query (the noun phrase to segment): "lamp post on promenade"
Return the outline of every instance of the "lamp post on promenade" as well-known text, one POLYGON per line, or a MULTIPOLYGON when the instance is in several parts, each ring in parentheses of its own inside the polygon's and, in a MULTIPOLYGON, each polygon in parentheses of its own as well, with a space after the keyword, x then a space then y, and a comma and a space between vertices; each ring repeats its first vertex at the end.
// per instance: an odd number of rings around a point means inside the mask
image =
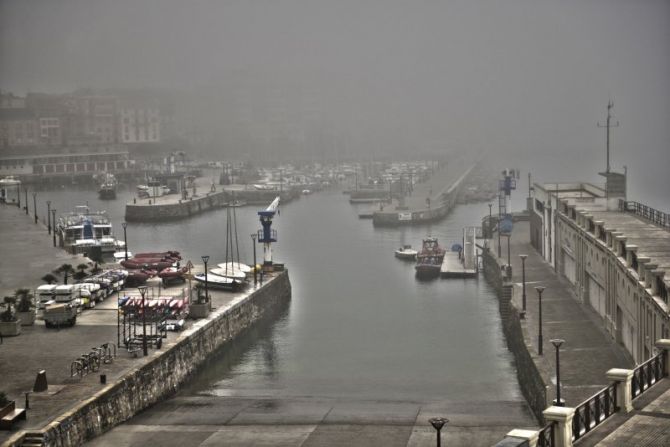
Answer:
POLYGON ((253 264, 254 274, 254 286, 258 285, 257 284, 257 267, 256 250, 256 246, 257 234, 252 232, 251 236, 252 240, 253 254, 253 258, 254 266, 253 264))
POLYGON ((19 182, 16 186, 17 194, 17 206, 20 210, 21 206, 21 202, 20 193, 21 185, 19 182))
POLYGON ((38 193, 34 192, 32 193, 33 197, 34 207, 34 223, 37 224, 38 220, 37 211, 36 198, 37 194, 38 193))
POLYGON ((524 254, 520 254, 519 257, 521 258, 522 264, 522 309, 525 313, 526 309, 526 288, 525 267, 525 261, 528 255, 524 254))
POLYGON ((511 233, 510 233, 506 235, 507 237, 507 264, 510 269, 511 267, 511 262, 510 249, 510 245, 511 233))
POLYGON ((206 302, 209 301, 208 288, 208 277, 207 264, 209 260, 210 256, 206 255, 201 257, 204 264, 205 270, 205 298, 206 302))
POLYGON ((28 189, 26 188, 24 188, 25 198, 25 202, 24 200, 25 206, 25 214, 27 215, 29 214, 28 207, 29 207, 28 202, 28 189))
POLYGON ((437 447, 441 447, 441 430, 449 421, 448 419, 440 417, 437 417, 429 419, 429 421, 437 433, 437 447))
POLYGON ((535 288, 538 293, 539 315, 539 322, 538 345, 538 354, 543 356, 543 346, 542 323, 542 294, 545 289, 544 285, 535 287, 535 288))
POLYGON ((126 262, 128 259, 127 237, 127 222, 123 221, 122 224, 124 235, 124 241, 125 257, 126 262))
POLYGON ((49 200, 47 200, 47 210, 48 228, 48 233, 50 236, 51 232, 51 214, 50 209, 51 201, 49 200))
POLYGON ((139 286, 138 289, 140 291, 142 300, 141 299, 142 313, 142 318, 143 336, 142 341, 143 355, 146 356, 148 355, 147 341, 146 334, 146 316, 145 295, 147 290, 147 286, 139 286))
POLYGON ((57 210, 55 208, 51 210, 52 212, 53 232, 52 231, 53 237, 53 246, 56 247, 56 214, 57 210))
POLYGON ((560 377, 560 357, 559 350, 560 346, 564 343, 564 339, 550 339, 551 343, 554 345, 556 354, 556 398, 553 403, 554 406, 558 406, 560 407, 564 406, 564 402, 561 398, 560 392, 561 388, 560 377))

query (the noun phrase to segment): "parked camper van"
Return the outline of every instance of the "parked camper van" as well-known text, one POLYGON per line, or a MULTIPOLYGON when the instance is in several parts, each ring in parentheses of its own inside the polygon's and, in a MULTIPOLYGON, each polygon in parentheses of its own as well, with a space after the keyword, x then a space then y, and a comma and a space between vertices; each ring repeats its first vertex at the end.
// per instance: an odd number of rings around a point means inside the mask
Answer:
POLYGON ((50 301, 54 301, 54 296, 56 285, 45 284, 40 286, 36 288, 35 294, 37 302, 37 319, 43 319, 43 313, 46 303, 50 301))

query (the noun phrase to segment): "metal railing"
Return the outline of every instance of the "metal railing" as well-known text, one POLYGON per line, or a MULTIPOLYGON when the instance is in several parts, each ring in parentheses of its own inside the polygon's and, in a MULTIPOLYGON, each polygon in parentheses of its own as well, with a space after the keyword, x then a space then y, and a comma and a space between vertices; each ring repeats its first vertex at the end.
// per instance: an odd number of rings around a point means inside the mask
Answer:
POLYGON ((555 422, 551 422, 539 431, 538 436, 537 447, 554 447, 555 443, 554 438, 555 422))
POLYGON ((664 377, 665 373, 665 362, 666 360, 665 349, 658 354, 637 367, 634 370, 631 387, 631 398, 634 399, 640 395, 664 377))
POLYGON ((599 425, 618 410, 616 405, 617 389, 617 383, 612 383, 578 406, 576 408, 572 423, 572 435, 573 441, 576 441, 599 425))
POLYGON ((660 211, 635 201, 626 201, 620 198, 619 203, 619 211, 632 213, 644 218, 659 226, 666 228, 670 228, 670 214, 666 213, 660 211))

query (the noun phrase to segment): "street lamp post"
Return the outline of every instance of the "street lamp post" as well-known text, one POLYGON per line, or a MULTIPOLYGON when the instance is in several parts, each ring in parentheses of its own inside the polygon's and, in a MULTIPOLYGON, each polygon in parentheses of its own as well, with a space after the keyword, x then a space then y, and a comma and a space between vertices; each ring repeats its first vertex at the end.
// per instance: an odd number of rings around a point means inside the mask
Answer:
POLYGON ((525 313, 526 309, 526 288, 525 267, 525 261, 528 255, 524 254, 520 254, 519 257, 521 258, 522 264, 522 309, 525 313))
POLYGON ((509 234, 507 234, 507 264, 509 268, 511 268, 510 249, 510 245, 511 233, 509 234))
POLYGON ((122 224, 124 235, 124 241, 125 257, 126 262, 128 259, 127 237, 127 222, 123 221, 122 224))
POLYGON ((205 270, 205 299, 207 303, 209 301, 208 288, 208 277, 207 264, 209 260, 210 256, 206 255, 201 257, 204 264, 205 270))
POLYGON ((565 342, 563 339, 550 339, 551 343, 554 345, 556 354, 556 398, 552 405, 561 407, 565 405, 561 397, 560 392, 561 388, 560 377, 560 360, 559 349, 561 345, 565 342))
POLYGON ((49 200, 47 200, 47 209, 48 227, 48 233, 50 236, 51 232, 51 214, 50 209, 51 201, 49 200))
POLYGON ((253 264, 254 274, 254 286, 258 285, 257 284, 257 268, 256 249, 256 245, 257 235, 258 234, 255 233, 251 234, 253 251, 253 258, 254 266, 253 264))
POLYGON ((449 421, 448 419, 440 417, 437 417, 429 419, 429 421, 437 433, 437 447, 441 447, 441 430, 449 421))
POLYGON ((142 312, 142 316, 143 336, 142 341, 143 355, 146 356, 148 355, 147 341, 146 334, 146 314, 145 299, 145 295, 147 290, 147 286, 139 286, 138 289, 140 291, 142 300, 141 299, 142 312))
POLYGON ((55 208, 51 210, 52 214, 53 230, 52 235, 53 233, 53 246, 56 247, 56 214, 57 210, 55 208))
POLYGON ((542 323, 542 294, 545 289, 544 285, 535 287, 535 288, 538 293, 539 315, 539 321, 538 344, 538 354, 543 356, 543 346, 542 323))
POLYGON ((33 195, 34 209, 34 223, 37 224, 38 220, 37 212, 36 199, 37 194, 38 193, 34 192, 31 194, 33 195))
POLYGON ((25 196, 25 202, 24 200, 25 206, 25 214, 27 215, 29 214, 28 207, 29 207, 28 202, 28 189, 26 188, 24 188, 25 196))
POLYGON ((21 202, 20 193, 21 185, 20 183, 16 185, 17 195, 17 206, 20 210, 21 206, 21 202))

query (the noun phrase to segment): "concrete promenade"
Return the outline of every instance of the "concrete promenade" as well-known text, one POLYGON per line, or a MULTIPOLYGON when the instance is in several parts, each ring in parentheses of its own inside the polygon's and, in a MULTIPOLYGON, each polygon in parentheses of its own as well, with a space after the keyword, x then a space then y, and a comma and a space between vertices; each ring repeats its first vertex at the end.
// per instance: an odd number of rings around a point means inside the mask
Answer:
MULTIPOLYGON (((566 340, 560 349, 562 396, 568 406, 576 406, 610 383, 604 374, 611 368, 629 368, 633 366, 632 358, 605 331, 595 310, 577 300, 567 279, 558 276, 530 244, 528 222, 516 222, 510 241, 511 262, 513 270, 512 280, 514 288, 513 303, 517 309, 522 309, 522 265, 519 254, 529 255, 525 262, 527 306, 525 328, 527 337, 526 342, 543 377, 551 381, 547 396, 550 401, 555 398, 555 349, 550 340, 556 338, 566 340), (539 311, 538 294, 534 287, 545 286, 542 297, 543 356, 538 356, 539 311)), ((507 237, 502 237, 501 242, 502 253, 498 259, 499 264, 507 264, 507 237)), ((497 254, 497 239, 494 233, 494 239, 489 243, 497 254)))
MULTIPOLYGON (((630 355, 604 331, 599 315, 587 304, 580 303, 572 292, 569 282, 555 273, 552 267, 546 263, 529 243, 529 227, 527 222, 516 222, 510 241, 510 258, 513 269, 513 303, 517 309, 522 309, 522 266, 519 254, 529 255, 525 262, 526 279, 527 311, 523 324, 527 335, 526 343, 535 362, 549 386, 547 400, 555 399, 555 349, 550 341, 553 337, 566 340, 560 349, 560 359, 562 391, 561 396, 569 407, 575 407, 609 384, 605 374, 610 368, 620 368, 631 369, 635 367, 630 355), (542 296, 543 356, 537 354, 538 345, 539 315, 538 296, 534 286, 546 286, 542 296)), ((633 402, 634 411, 628 414, 618 412, 600 426, 578 441, 577 446, 602 446, 607 447, 630 446, 670 446, 670 379, 666 378, 652 387, 633 402)), ((502 252, 497 261, 501 264, 507 264, 507 240, 503 237, 501 243, 502 252)), ((494 233, 494 239, 487 242, 497 254, 497 239, 494 233)))
MULTIPOLYGON (((42 321, 37 320, 33 326, 22 326, 20 335, 15 337, 5 337, 0 347, 0 391, 5 392, 10 400, 15 400, 18 407, 24 407, 25 392, 31 391, 38 371, 45 369, 50 389, 46 392, 29 394, 29 408, 27 421, 16 424, 13 431, 0 431, 0 445, 6 441, 19 430, 39 429, 59 415, 103 389, 99 376, 105 373, 108 383, 113 383, 129 372, 152 360, 156 353, 163 352, 185 336, 184 332, 169 332, 161 350, 149 349, 149 357, 143 358, 140 352, 137 358, 120 348, 114 363, 102 365, 99 371, 80 378, 70 376, 70 365, 75 358, 106 342, 117 343, 117 293, 108 297, 94 308, 83 311, 77 318, 77 324, 73 328, 47 329, 42 321)), ((34 224, 33 218, 15 207, 0 205, 0 235, 5 256, 0 257, 0 277, 2 290, 5 295, 12 294, 16 288, 25 287, 32 289, 41 284, 40 277, 66 262, 76 265, 87 260, 81 256, 71 256, 61 249, 54 248, 43 224, 34 224)), ((254 290, 253 283, 246 291, 235 293, 210 291, 213 308, 226 308, 254 290)), ((161 296, 181 293, 183 287, 189 287, 187 283, 162 290, 161 296)), ((200 323, 187 320, 186 330, 200 323)), ((265 285, 272 281, 274 274, 267 274, 265 285)), ((138 296, 137 290, 129 289, 124 291, 138 296)))

